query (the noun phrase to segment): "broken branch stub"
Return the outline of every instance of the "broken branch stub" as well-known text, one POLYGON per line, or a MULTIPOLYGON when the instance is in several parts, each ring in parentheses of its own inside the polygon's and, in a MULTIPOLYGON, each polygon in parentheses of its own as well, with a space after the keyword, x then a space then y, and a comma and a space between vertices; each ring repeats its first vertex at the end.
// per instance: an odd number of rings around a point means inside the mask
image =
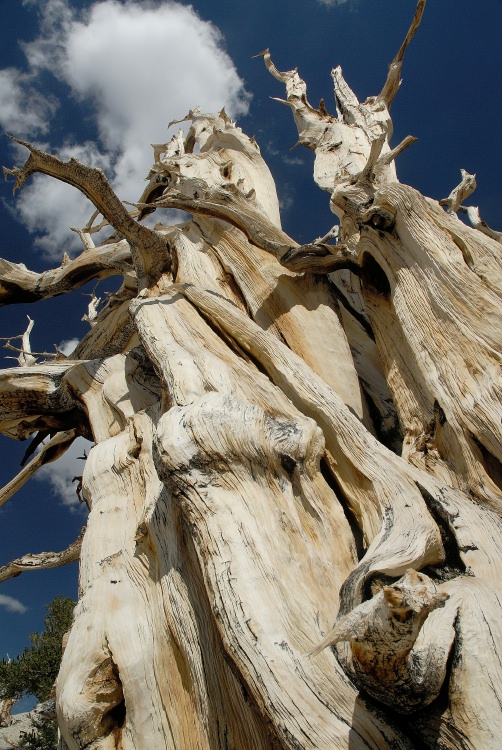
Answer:
MULTIPOLYGON (((40 276, 12 263, 0 266, 4 302, 48 297, 111 273, 121 273, 125 283, 92 319, 93 326, 68 360, 14 368, 0 373, 0 431, 21 440, 39 430, 62 449, 75 433, 95 439, 81 478, 82 494, 91 512, 80 555, 80 597, 58 679, 57 710, 62 737, 70 750, 213 749, 377 750, 423 748, 482 750, 498 748, 502 698, 502 610, 497 591, 502 549, 499 392, 501 267, 499 243, 396 180, 394 161, 413 138, 392 147, 389 108, 399 83, 403 56, 425 8, 422 0, 380 95, 361 103, 335 68, 337 117, 308 103, 306 86, 295 70, 280 72, 264 52, 265 65, 285 87, 302 143, 316 151, 315 177, 340 219, 340 229, 302 246, 282 231, 275 183, 256 145, 226 115, 189 111, 187 132, 154 147, 154 163, 136 211, 128 213, 99 172, 32 150, 29 161, 16 175, 21 184, 34 170, 80 185, 122 240, 92 247, 95 215, 80 233, 85 248, 80 257, 40 276), (181 224, 146 229, 136 219, 162 206, 183 208, 193 215, 181 224), (306 656, 317 644, 334 646, 306 656)), ((47 457, 44 447, 4 491, 4 497, 47 457)), ((449 196, 449 209, 461 210, 464 188, 449 196)), ((36 566, 54 562, 51 556, 24 560, 36 566)), ((24 562, 15 560, 8 575, 18 573, 24 562)))

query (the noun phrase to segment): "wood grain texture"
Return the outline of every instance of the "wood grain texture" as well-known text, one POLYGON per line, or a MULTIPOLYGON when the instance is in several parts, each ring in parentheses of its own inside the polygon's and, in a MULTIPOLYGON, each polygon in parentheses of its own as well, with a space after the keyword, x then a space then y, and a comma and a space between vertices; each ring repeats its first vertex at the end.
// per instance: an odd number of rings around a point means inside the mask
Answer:
MULTIPOLYGON (((282 231, 275 184, 257 145, 225 115, 192 110, 183 121, 189 124, 167 144, 154 144, 154 162, 135 214, 118 202, 103 174, 72 161, 67 164, 32 147, 26 165, 10 171, 19 187, 38 170, 81 188, 123 239, 94 248, 89 225, 81 231, 85 251, 56 270, 36 275, 21 265, 0 261, 0 304, 32 301, 68 291, 87 280, 114 273, 125 279, 69 358, 20 366, 0 372, 0 431, 14 438, 58 433, 0 495, 4 498, 79 433, 95 440, 84 469, 81 493, 91 511, 80 551, 80 595, 57 682, 57 709, 62 745, 72 750, 396 750, 496 750, 502 722, 502 616, 499 589, 502 542, 502 459, 500 379, 501 289, 500 234, 484 225, 476 208, 462 206, 475 184, 468 174, 441 204, 398 182, 395 161, 413 137, 392 148, 390 106, 397 91, 405 52, 419 24, 426 2, 421 1, 380 93, 360 104, 338 67, 333 71, 337 116, 309 105, 305 83, 296 70, 279 72, 265 50, 266 67, 284 86, 302 144, 315 151, 314 180, 327 193, 341 227, 302 246, 282 231), (158 207, 184 208, 192 217, 180 225, 145 228, 140 219, 158 207), (456 212, 464 210, 472 226, 460 222, 456 212)), ((16 560, 3 576, 64 561, 66 552, 16 560)))

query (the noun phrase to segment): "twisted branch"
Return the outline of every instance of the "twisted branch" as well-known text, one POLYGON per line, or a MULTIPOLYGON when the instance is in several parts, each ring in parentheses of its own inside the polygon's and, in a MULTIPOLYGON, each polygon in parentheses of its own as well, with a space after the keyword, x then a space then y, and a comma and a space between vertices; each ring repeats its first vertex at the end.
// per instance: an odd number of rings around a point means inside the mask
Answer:
POLYGON ((171 255, 166 240, 160 233, 138 223, 130 214, 112 189, 102 169, 86 166, 74 158, 66 162, 37 148, 31 144, 9 136, 15 142, 27 148, 30 152, 29 158, 21 168, 15 167, 11 169, 3 168, 6 179, 10 175, 15 177, 13 191, 21 189, 32 174, 43 173, 75 187, 89 199, 108 222, 129 242, 134 263, 137 271, 140 288, 155 284, 163 273, 171 271, 171 255))
POLYGON ((79 560, 82 542, 86 527, 83 527, 77 539, 73 542, 64 550, 60 552, 45 552, 34 554, 29 553, 13 560, 6 565, 0 567, 0 582, 16 577, 25 571, 42 570, 59 567, 79 560))

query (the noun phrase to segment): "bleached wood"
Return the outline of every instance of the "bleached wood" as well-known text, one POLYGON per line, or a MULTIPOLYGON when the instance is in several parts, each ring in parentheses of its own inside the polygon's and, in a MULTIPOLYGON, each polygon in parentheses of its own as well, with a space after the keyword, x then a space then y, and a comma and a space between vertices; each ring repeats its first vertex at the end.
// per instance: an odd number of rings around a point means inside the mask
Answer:
POLYGON ((43 570, 59 567, 79 560, 82 540, 85 530, 85 526, 76 540, 68 546, 65 550, 58 552, 45 552, 32 554, 28 553, 19 558, 14 559, 6 565, 0 567, 0 582, 4 581, 17 576, 26 571, 43 570))
POLYGON ((40 273, 29 271, 24 264, 16 264, 0 258, 0 305, 23 302, 31 302, 65 293, 84 284, 90 280, 103 278, 115 274, 132 274, 131 255, 127 244, 124 240, 120 242, 87 251, 68 263, 57 268, 40 273))
MULTIPOLYGON (((17 439, 41 432, 72 430, 95 440, 84 469, 82 494, 91 512, 80 555, 80 596, 58 679, 57 710, 64 745, 71 750, 276 750, 376 750, 426 748, 492 750, 499 747, 502 697, 502 615, 498 592, 502 555, 500 399, 500 242, 470 209, 471 229, 455 216, 473 183, 467 177, 443 207, 397 181, 394 161, 413 137, 392 148, 389 108, 398 88, 403 57, 426 6, 419 0, 411 27, 392 64, 381 93, 360 103, 337 67, 334 72, 337 117, 308 103, 306 85, 295 70, 279 72, 265 50, 264 63, 285 88, 302 143, 316 152, 314 179, 327 192, 341 227, 303 246, 282 231, 274 182, 256 144, 227 117, 193 110, 183 119, 189 131, 154 147, 154 162, 135 212, 127 211, 99 171, 51 157, 30 146, 28 163, 14 173, 19 186, 36 170, 73 182, 125 239, 93 248, 95 214, 80 233, 85 249, 78 259, 38 276, 13 263, 0 267, 4 303, 47 297, 112 272, 124 275, 123 287, 106 301, 70 358, 0 372, 0 431, 17 439), (192 214, 183 224, 146 229, 139 221, 158 207, 178 207, 192 214)), ((31 472, 30 464, 13 483, 31 472)))
POLYGON ((13 188, 14 192, 20 189, 33 174, 42 173, 65 182, 79 189, 96 207, 108 222, 129 241, 131 253, 134 259, 140 287, 146 284, 156 283, 164 272, 169 272, 171 261, 169 249, 160 235, 155 231, 136 222, 112 190, 102 170, 98 168, 86 166, 73 157, 67 162, 44 152, 29 143, 13 138, 15 142, 29 150, 30 156, 22 168, 4 169, 5 177, 13 176, 15 180, 13 188))
POLYGON ((471 225, 475 228, 498 242, 502 243, 502 232, 498 232, 490 228, 481 218, 479 212, 479 208, 474 206, 465 207, 463 206, 459 206, 459 210, 464 213, 466 213, 471 225))
POLYGON ((440 205, 445 206, 448 213, 457 213, 463 201, 473 193, 476 188, 476 176, 468 173, 463 169, 461 169, 462 180, 459 185, 455 187, 447 198, 440 201, 440 205))
POLYGON ((48 441, 30 462, 6 485, 0 491, 0 507, 18 491, 36 472, 40 467, 57 459, 68 449, 74 440, 77 434, 76 429, 58 433, 48 441))

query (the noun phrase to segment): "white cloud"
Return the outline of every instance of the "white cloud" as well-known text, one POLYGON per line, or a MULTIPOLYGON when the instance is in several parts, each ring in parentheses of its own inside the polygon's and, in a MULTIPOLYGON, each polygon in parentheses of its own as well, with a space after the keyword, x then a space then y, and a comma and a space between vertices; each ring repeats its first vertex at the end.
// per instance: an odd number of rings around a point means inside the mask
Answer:
POLYGON ((12 597, 6 595, 0 594, 0 605, 6 608, 8 612, 23 614, 27 611, 27 607, 18 600, 12 597))
POLYGON ((53 462, 42 467, 35 475, 35 479, 46 481, 50 484, 52 490, 56 496, 58 496, 62 503, 70 508, 77 509, 80 505, 76 491, 77 482, 73 482, 73 479, 82 475, 85 464, 85 461, 78 458, 89 452, 91 445, 93 444, 81 437, 76 439, 69 449, 60 458, 53 462))
MULTIPOLYGON (((60 261, 64 251, 70 253, 82 247, 77 234, 70 231, 70 227, 82 228, 93 213, 94 207, 77 189, 43 175, 35 175, 27 185, 23 188, 15 205, 15 213, 30 232, 37 233, 36 245, 42 249, 47 257, 60 261)), ((74 157, 91 166, 99 166, 106 171, 111 172, 111 162, 109 154, 99 152, 95 143, 88 142, 81 144, 67 145, 58 149, 58 156, 65 160, 74 157)), ((26 149, 23 155, 26 159, 26 149)))
POLYGON ((68 357, 74 350, 79 342, 79 338, 73 338, 68 340, 63 340, 56 348, 68 357))
POLYGON ((56 98, 50 95, 45 96, 38 92, 33 85, 34 76, 22 72, 15 68, 0 69, 0 107, 2 127, 8 132, 20 137, 43 134, 47 132, 50 117, 54 114, 58 105, 56 98))
POLYGON ((303 165, 305 164, 304 160, 298 157, 295 157, 283 156, 283 162, 288 165, 291 166, 296 166, 303 165))
POLYGON ((333 6, 345 4, 355 2, 355 0, 319 0, 320 3, 327 6, 333 6))
MULTIPOLYGON (((231 60, 223 49, 221 35, 213 25, 200 19, 192 7, 173 2, 122 2, 106 0, 94 4, 80 17, 67 0, 47 0, 39 3, 42 18, 40 35, 32 42, 23 45, 28 65, 28 72, 14 71, 6 74, 4 91, 15 90, 14 107, 8 119, 14 125, 28 109, 28 94, 41 71, 48 71, 68 86, 72 97, 80 103, 83 117, 93 119, 100 136, 101 148, 94 147, 95 162, 102 166, 122 200, 137 200, 143 189, 142 180, 148 172, 152 157, 151 143, 168 141, 167 122, 185 115, 191 107, 199 106, 205 111, 218 111, 224 106, 231 117, 247 112, 249 98, 231 60)), ((68 226, 83 226, 91 213, 88 202, 75 191, 46 178, 33 180, 29 188, 24 188, 18 200, 18 214, 31 230, 43 236, 37 241, 47 255, 60 258, 62 251, 77 246, 75 239, 69 237, 68 226)), ((54 99, 43 93, 32 113, 32 123, 26 125, 23 134, 50 133, 49 119, 54 112, 54 99)), ((68 138, 82 150, 81 156, 88 162, 90 144, 78 144, 78 131, 68 138)), ((3 111, 0 121, 5 126, 3 111)))

